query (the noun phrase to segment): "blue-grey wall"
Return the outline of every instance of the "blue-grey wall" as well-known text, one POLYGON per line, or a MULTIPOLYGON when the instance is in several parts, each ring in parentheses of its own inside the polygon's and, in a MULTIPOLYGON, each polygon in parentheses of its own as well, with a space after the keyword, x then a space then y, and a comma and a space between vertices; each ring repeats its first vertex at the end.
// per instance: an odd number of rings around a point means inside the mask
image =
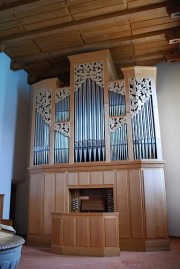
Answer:
POLYGON ((157 92, 159 113, 162 145, 163 158, 166 162, 165 167, 165 174, 166 186, 167 200, 168 218, 169 234, 173 236, 180 236, 180 173, 180 117, 180 63, 167 63, 163 62, 157 65, 157 92))
POLYGON ((27 161, 28 153, 27 155, 28 139, 29 117, 30 89, 30 87, 27 83, 27 76, 26 72, 22 71, 16 71, 14 72, 10 70, 10 59, 4 53, 0 53, 0 193, 5 194, 3 216, 5 218, 9 218, 10 202, 11 184, 12 180, 17 183, 25 180, 27 167, 27 161))

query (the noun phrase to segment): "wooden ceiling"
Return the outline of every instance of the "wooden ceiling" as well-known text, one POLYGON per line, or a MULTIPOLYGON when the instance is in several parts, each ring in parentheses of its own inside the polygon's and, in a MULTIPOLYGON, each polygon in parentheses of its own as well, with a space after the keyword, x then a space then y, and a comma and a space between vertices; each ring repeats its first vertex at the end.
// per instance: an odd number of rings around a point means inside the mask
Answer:
POLYGON ((179 43, 180 39, 180 1, 154 0, 45 0, 0 0, 0 47, 11 59, 11 70, 25 69, 28 74, 28 80, 30 84, 46 78, 54 77, 58 77, 63 81, 65 85, 69 84, 70 65, 67 56, 74 54, 103 49, 110 49, 111 54, 118 74, 121 79, 122 74, 119 68, 132 65, 147 65, 152 66, 162 61, 180 61, 179 43))

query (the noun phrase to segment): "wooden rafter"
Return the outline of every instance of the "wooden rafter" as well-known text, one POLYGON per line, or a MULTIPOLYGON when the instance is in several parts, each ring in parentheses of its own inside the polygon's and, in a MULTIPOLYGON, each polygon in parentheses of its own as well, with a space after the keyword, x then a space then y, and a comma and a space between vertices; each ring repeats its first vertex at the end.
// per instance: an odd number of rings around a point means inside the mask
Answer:
MULTIPOLYGON (((138 40, 142 40, 147 37, 152 37, 161 35, 165 36, 169 34, 170 35, 173 30, 169 29, 167 30, 163 30, 151 32, 144 34, 133 35, 126 37, 119 38, 117 39, 93 43, 90 44, 73 47, 57 50, 50 52, 43 52, 33 56, 27 57, 16 58, 16 62, 17 61, 22 63, 22 65, 26 63, 31 63, 51 58, 60 57, 58 56, 68 55, 72 53, 76 53, 85 52, 92 49, 97 50, 101 49, 112 48, 120 46, 125 45, 128 43, 133 43, 133 42, 138 40)), ((180 31, 180 27, 176 27, 177 31, 180 31)))

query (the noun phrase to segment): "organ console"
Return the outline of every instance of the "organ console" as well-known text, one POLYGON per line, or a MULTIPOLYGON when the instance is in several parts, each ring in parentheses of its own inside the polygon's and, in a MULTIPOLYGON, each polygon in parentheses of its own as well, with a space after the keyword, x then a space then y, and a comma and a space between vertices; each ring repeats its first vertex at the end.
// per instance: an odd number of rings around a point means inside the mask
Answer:
MULTIPOLYGON (((33 85, 31 144, 30 163, 29 167, 30 177, 28 243, 50 245, 53 241, 55 230, 60 228, 51 225, 51 212, 54 216, 72 214, 73 218, 73 223, 78 221, 73 214, 78 214, 78 218, 82 218, 84 213, 87 219, 88 214, 104 214, 110 215, 116 212, 118 220, 118 242, 115 253, 119 253, 117 249, 126 250, 145 250, 168 249, 169 245, 167 228, 166 199, 164 176, 164 163, 162 156, 156 93, 156 67, 137 67, 121 68, 124 75, 123 81, 118 79, 110 54, 108 50, 99 51, 70 56, 70 83, 69 87, 62 86, 60 81, 56 78, 41 81, 33 85)), ((104 232, 108 238, 111 225, 107 225, 108 229, 104 232)), ((62 242, 61 237, 64 230, 59 233, 59 242, 62 242)))

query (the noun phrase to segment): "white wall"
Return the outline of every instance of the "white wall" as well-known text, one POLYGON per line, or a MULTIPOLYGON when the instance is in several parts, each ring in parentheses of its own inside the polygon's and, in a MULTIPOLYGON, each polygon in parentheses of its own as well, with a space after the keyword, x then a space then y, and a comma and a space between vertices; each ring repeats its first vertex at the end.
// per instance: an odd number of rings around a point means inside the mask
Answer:
POLYGON ((4 53, 0 53, 0 193, 5 194, 3 216, 5 218, 9 218, 10 201, 11 185, 12 180, 19 182, 23 181, 26 177, 27 165, 27 150, 29 119, 30 86, 27 83, 27 76, 26 72, 22 71, 18 71, 14 72, 10 70, 10 60, 4 53))
POLYGON ((157 92, 159 112, 162 143, 163 158, 166 162, 165 168, 166 188, 167 196, 168 216, 169 234, 173 236, 180 236, 180 63, 162 63, 157 66, 157 92))

